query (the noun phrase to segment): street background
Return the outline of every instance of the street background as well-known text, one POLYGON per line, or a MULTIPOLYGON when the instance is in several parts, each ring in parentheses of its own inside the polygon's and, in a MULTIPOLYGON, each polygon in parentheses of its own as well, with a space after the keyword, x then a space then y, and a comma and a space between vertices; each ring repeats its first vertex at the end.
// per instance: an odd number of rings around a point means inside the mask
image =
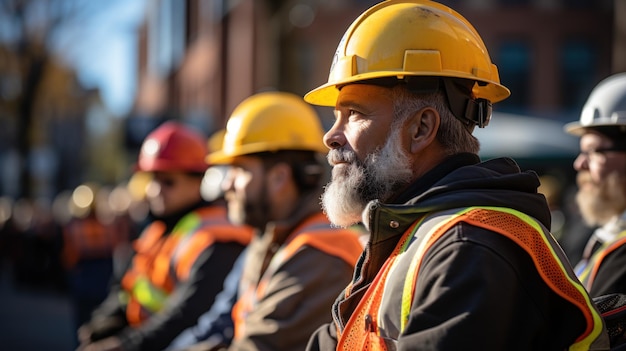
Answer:
POLYGON ((9 276, 7 271, 3 270, 0 279, 0 349, 8 351, 57 351, 74 350, 75 346, 71 302, 67 294, 49 289, 18 288, 9 276))
MULTIPOLYGON (((0 351, 74 350, 73 292, 101 293, 89 279, 67 279, 74 268, 63 250, 63 229, 80 216, 67 210, 73 193, 88 183, 101 200, 97 210, 95 194, 83 209, 99 213, 94 219, 111 228, 121 223, 129 228, 141 222, 146 212, 128 198, 125 189, 133 193, 132 171, 143 138, 164 121, 177 120, 195 128, 207 137, 225 126, 229 114, 244 99, 260 91, 277 90, 303 95, 311 89, 326 82, 335 49, 348 25, 375 0, 0 0, 0 351)), ((482 145, 481 158, 513 156, 524 170, 535 170, 542 178, 542 188, 553 212, 553 232, 575 263, 590 231, 580 223, 572 196, 575 190, 573 161, 578 152, 578 140, 564 133, 562 125, 578 119, 583 105, 592 88, 608 75, 626 70, 626 0, 440 0, 467 18, 478 31, 499 71, 501 83, 512 91, 511 97, 494 106, 494 117, 488 127, 475 133, 482 145)), ((323 125, 328 128, 334 119, 331 108, 318 108, 323 125)), ((114 228, 111 233, 130 240, 137 233, 133 230, 121 231, 114 228)), ((93 274, 86 277, 106 281, 108 276, 93 274)))

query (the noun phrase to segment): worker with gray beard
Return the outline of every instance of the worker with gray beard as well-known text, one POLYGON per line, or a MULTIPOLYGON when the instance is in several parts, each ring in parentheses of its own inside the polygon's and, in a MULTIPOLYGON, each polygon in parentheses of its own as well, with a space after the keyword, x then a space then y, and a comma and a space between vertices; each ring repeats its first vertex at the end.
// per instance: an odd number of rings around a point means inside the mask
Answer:
POLYGON ((510 93, 502 84, 478 32, 459 13, 431 0, 390 0, 377 3, 356 19, 345 33, 332 60, 328 81, 304 96, 310 104, 334 107, 335 121, 323 138, 334 171, 322 197, 323 208, 332 223, 343 228, 361 222, 370 232, 369 240, 356 265, 352 280, 333 304, 330 323, 320 327, 310 338, 306 350, 566 350, 606 350, 609 346, 604 324, 558 244, 546 228, 550 228, 550 213, 545 197, 537 192, 540 180, 533 171, 522 171, 510 157, 480 161, 478 140, 472 135, 475 128, 488 127, 492 104, 506 99, 510 93))

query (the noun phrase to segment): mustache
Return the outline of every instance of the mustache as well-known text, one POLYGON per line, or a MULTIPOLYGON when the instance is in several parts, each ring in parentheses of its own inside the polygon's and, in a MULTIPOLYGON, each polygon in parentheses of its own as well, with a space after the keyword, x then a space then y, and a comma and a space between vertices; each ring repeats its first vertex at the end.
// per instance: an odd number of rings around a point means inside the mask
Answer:
POLYGON ((331 166, 335 166, 336 164, 343 163, 353 163, 357 161, 357 157, 355 152, 341 148, 337 149, 333 149, 328 152, 327 157, 328 162, 331 166))

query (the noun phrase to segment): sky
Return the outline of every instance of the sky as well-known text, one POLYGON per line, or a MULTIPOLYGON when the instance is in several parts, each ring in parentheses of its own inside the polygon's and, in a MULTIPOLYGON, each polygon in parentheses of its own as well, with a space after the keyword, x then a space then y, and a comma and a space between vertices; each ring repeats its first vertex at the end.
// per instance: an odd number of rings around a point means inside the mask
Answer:
POLYGON ((115 115, 122 116, 130 111, 134 97, 136 86, 136 68, 137 38, 139 25, 144 20, 146 0, 94 0, 99 2, 100 10, 89 16, 89 20, 81 22, 67 29, 57 45, 57 50, 69 64, 77 69, 80 81, 88 88, 98 87, 101 91, 101 96, 108 109, 115 115))

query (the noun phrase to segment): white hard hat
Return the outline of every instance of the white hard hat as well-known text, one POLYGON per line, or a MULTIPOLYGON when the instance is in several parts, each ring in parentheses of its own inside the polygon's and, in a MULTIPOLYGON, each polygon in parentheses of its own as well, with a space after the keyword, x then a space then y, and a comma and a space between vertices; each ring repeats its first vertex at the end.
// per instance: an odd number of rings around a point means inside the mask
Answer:
POLYGON ((578 135, 582 135, 586 129, 590 129, 607 131, 610 130, 614 133, 626 133, 626 73, 620 73, 608 77, 600 82, 591 92, 582 110, 579 121, 566 124, 564 128, 567 133, 578 135))

